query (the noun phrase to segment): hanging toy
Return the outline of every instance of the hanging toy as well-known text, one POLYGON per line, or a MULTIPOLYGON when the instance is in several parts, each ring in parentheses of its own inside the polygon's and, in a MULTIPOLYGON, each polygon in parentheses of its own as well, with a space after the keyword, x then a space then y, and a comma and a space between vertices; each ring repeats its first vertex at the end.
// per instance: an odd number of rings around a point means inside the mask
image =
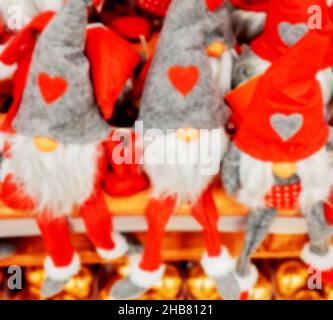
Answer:
POLYGON ((321 272, 323 281, 330 278, 333 272, 333 248, 330 244, 330 230, 324 214, 324 205, 328 198, 332 184, 331 166, 328 147, 331 143, 330 138, 330 130, 324 119, 322 93, 316 75, 321 68, 330 45, 332 30, 332 23, 325 19, 323 29, 308 31, 306 36, 273 63, 259 81, 253 97, 247 109, 242 111, 243 119, 230 149, 224 160, 222 171, 223 184, 230 195, 235 195, 239 201, 247 205, 250 209, 246 230, 245 243, 235 270, 224 278, 224 299, 247 299, 249 291, 257 281, 258 272, 249 259, 267 235, 277 215, 289 210, 302 210, 308 224, 309 243, 302 250, 301 257, 306 264, 321 272))

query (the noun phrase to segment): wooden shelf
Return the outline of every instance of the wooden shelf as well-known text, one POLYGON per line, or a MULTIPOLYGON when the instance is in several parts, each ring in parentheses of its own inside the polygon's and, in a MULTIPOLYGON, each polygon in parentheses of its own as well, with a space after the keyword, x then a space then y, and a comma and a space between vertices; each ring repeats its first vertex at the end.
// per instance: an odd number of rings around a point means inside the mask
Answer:
MULTIPOLYGON (((164 240, 162 253, 164 261, 198 261, 201 257, 204 250, 203 243, 203 238, 201 233, 194 233, 190 236, 186 233, 167 233, 164 240)), ((293 258, 298 258, 303 245, 307 242, 307 237, 299 235, 270 235, 263 243, 253 257, 257 259, 270 259, 293 258)), ((42 266, 45 256, 45 252, 43 243, 41 237, 31 237, 27 238, 19 238, 11 240, 16 244, 18 249, 16 254, 12 257, 4 260, 0 260, 0 267, 6 267, 11 265, 28 266, 42 266)), ((73 234, 72 241, 75 248, 81 257, 82 263, 87 264, 109 264, 110 262, 101 259, 96 253, 90 242, 85 235, 77 234, 73 234)), ((244 237, 244 233, 221 233, 221 240, 223 244, 228 247, 233 256, 238 256, 242 248, 244 237)), ((134 234, 141 244, 145 244, 146 234, 142 233, 134 234)), ((123 259, 112 262, 117 263, 123 261, 123 259)))
MULTIPOLYGON (((127 198, 114 198, 106 196, 109 209, 114 217, 114 222, 115 230, 121 232, 143 232, 147 230, 146 220, 144 214, 150 191, 146 191, 127 198)), ((32 213, 12 210, 0 202, 0 238, 13 237, 23 237, 40 235, 36 224, 32 213)), ((221 217, 219 221, 219 230, 222 232, 236 232, 244 230, 248 209, 225 195, 221 187, 217 186, 214 190, 214 197, 221 217)), ((296 212, 281 215, 277 218, 271 230, 272 234, 303 234, 307 232, 307 227, 304 218, 296 212)), ((177 210, 170 220, 166 230, 174 232, 197 232, 201 230, 201 226, 191 217, 189 206, 183 206, 177 210)), ((76 213, 70 219, 73 232, 80 233, 84 232, 85 228, 82 220, 76 213)))

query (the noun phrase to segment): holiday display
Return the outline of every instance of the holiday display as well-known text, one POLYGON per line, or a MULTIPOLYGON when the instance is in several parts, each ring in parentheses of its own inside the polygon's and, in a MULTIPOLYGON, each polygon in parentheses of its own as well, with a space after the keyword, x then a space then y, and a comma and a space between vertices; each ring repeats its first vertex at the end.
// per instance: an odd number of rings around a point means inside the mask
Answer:
POLYGON ((249 263, 251 255, 267 234, 277 214, 283 210, 301 209, 308 223, 310 242, 305 245, 301 254, 303 260, 309 265, 322 273, 323 282, 331 281, 333 268, 332 248, 329 243, 330 231, 324 213, 324 205, 328 198, 332 182, 330 172, 331 168, 327 146, 330 138, 330 130, 324 119, 322 93, 316 77, 324 62, 329 48, 333 29, 330 19, 325 19, 323 29, 308 31, 307 35, 294 46, 284 55, 277 59, 260 80, 248 108, 244 114, 238 131, 224 163, 222 174, 224 184, 230 194, 237 194, 238 199, 251 208, 247 224, 247 232, 243 250, 238 260, 235 271, 225 277, 224 297, 246 299, 249 291, 257 281, 258 273, 255 267, 249 263), (311 49, 311 56, 304 54, 311 49))
MULTIPOLYGON (((192 152, 209 153, 209 143, 216 145, 212 167, 216 174, 227 144, 227 138, 223 128, 228 116, 222 98, 223 90, 215 80, 206 51, 206 44, 219 39, 227 45, 232 42, 228 14, 228 10, 221 1, 213 6, 209 1, 175 0, 171 2, 155 56, 147 78, 141 103, 139 119, 143 124, 144 144, 145 151, 144 168, 150 179, 152 186, 152 195, 146 210, 148 229, 148 237, 143 255, 133 258, 130 274, 126 279, 120 281, 111 288, 110 295, 114 299, 135 298, 147 291, 162 278, 164 271, 161 256, 161 248, 166 225, 175 208, 181 204, 191 203, 192 214, 203 227, 207 251, 202 261, 205 271, 218 281, 219 277, 230 270, 231 261, 227 248, 221 248, 217 226, 218 215, 212 195, 210 185, 215 173, 205 174, 203 165, 191 163, 191 159, 187 159, 185 163, 160 163, 166 148, 168 153, 185 155, 195 148, 192 152), (161 135, 148 137, 155 129, 161 130, 161 135), (206 139, 207 146, 200 145, 200 139, 206 139), (170 141, 175 141, 175 145, 171 147, 170 141), (199 130, 205 128, 205 133, 199 130), (172 134, 167 130, 173 130, 172 134)), ((227 70, 221 70, 221 76, 226 71, 226 78, 231 79, 227 70)))
POLYGON ((125 84, 138 62, 138 57, 127 43, 109 30, 99 25, 87 28, 87 6, 92 2, 81 0, 70 0, 58 14, 48 12, 38 16, 21 32, 12 40, 1 56, 3 63, 11 64, 20 58, 22 48, 26 49, 25 44, 32 45, 31 58, 24 56, 24 67, 19 68, 22 73, 19 80, 18 91, 2 129, 5 133, 4 160, 2 164, 3 182, 1 197, 6 204, 14 208, 36 211, 38 223, 49 255, 44 262, 47 278, 43 287, 43 296, 48 297, 60 292, 69 279, 79 271, 81 261, 72 246, 69 234, 67 217, 75 208, 79 211, 85 222, 87 233, 101 257, 111 260, 123 255, 127 249, 126 241, 121 235, 112 231, 111 217, 102 190, 101 185, 106 167, 106 158, 103 141, 108 139, 111 129, 99 113, 98 106, 104 118, 108 119, 112 114, 115 102, 125 84), (113 55, 122 59, 117 61, 117 71, 113 67, 113 55), (35 42, 36 29, 41 34, 35 42))
MULTIPOLYGON (((199 305, 201 300, 333 300, 333 211, 332 138, 333 74, 332 69, 333 9, 332 0, 0 0, 0 300, 196 300, 199 305)), ((126 304, 126 313, 131 314, 130 303, 126 304)))

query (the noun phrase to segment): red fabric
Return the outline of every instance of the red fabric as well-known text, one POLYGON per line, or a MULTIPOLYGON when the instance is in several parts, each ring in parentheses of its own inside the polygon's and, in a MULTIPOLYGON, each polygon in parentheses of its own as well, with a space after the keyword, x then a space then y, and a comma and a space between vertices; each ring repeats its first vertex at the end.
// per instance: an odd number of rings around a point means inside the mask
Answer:
POLYGON ((48 74, 44 72, 43 72, 38 75, 38 80, 37 78, 39 88, 42 96, 46 104, 49 105, 60 99, 65 93, 68 87, 68 83, 67 80, 61 77, 53 77, 48 74))
POLYGON ((322 275, 322 282, 325 284, 333 285, 333 268, 331 268, 331 269, 327 271, 323 271, 321 277, 322 275))
POLYGON ((80 208, 80 214, 84 221, 86 228, 87 234, 89 238, 92 242, 96 248, 107 250, 111 250, 115 248, 115 244, 112 238, 112 217, 101 189, 99 188, 95 194, 80 208))
POLYGON ((112 19, 110 25, 113 30, 123 37, 130 40, 138 40, 141 35, 147 39, 150 37, 151 30, 151 26, 149 21, 143 17, 137 16, 119 16, 121 17, 116 17, 112 19))
POLYGON ((239 149, 255 158, 263 161, 282 162, 292 162, 305 159, 317 152, 326 144, 329 134, 329 128, 324 119, 322 94, 318 81, 314 78, 321 67, 330 42, 332 26, 330 23, 325 29, 310 33, 271 66, 265 74, 260 79, 252 100, 235 138, 235 143, 239 149), (301 126, 288 138, 284 140, 277 132, 272 123, 272 116, 290 117, 296 114, 302 117, 301 126))
POLYGON ((114 106, 128 80, 132 76, 134 71, 140 60, 139 56, 128 42, 127 42, 111 30, 104 27, 89 28, 87 32, 86 53, 90 63, 91 70, 97 102, 105 119, 109 119, 113 114, 114 106))
POLYGON ((220 235, 218 229, 218 223, 219 217, 217 209, 214 201, 211 187, 209 187, 202 195, 196 204, 192 207, 192 214, 195 219, 202 225, 203 229, 206 250, 209 257, 218 257, 221 253, 221 244, 220 235))
POLYGON ((104 188, 107 193, 112 196, 129 196, 149 188, 149 181, 147 177, 140 167, 138 161, 142 155, 142 151, 137 146, 137 135, 132 131, 126 131, 128 134, 125 141, 120 141, 120 137, 117 136, 117 131, 113 131, 110 136, 108 141, 104 142, 104 146, 108 161, 111 167, 111 171, 107 173, 104 179, 104 188))
POLYGON ((140 266, 141 269, 152 272, 157 270, 161 266, 162 262, 161 251, 162 247, 162 243, 165 233, 165 229, 170 217, 174 211, 176 206, 176 199, 172 197, 167 198, 162 200, 152 199, 149 202, 146 209, 146 215, 148 226, 147 239, 145 248, 140 266))
POLYGON ((205 0, 207 9, 212 12, 216 10, 222 6, 224 2, 224 0, 205 0))
POLYGON ((296 183, 298 184, 294 184, 286 186, 273 186, 271 191, 266 195, 265 199, 267 208, 272 208, 280 210, 287 209, 293 209, 298 208, 298 202, 301 191, 301 183, 296 183))
POLYGON ((171 0, 135 0, 136 5, 143 9, 144 10, 155 15, 163 17, 165 16, 169 6, 171 2, 171 0))
POLYGON ((321 7, 323 23, 330 19, 325 0, 270 0, 267 12, 267 18, 264 30, 261 35, 260 35, 252 42, 251 47, 254 52, 262 58, 269 61, 275 61, 280 56, 287 51, 289 47, 283 42, 278 31, 280 22, 287 22, 291 24, 305 23, 307 26, 310 16, 308 12, 310 6, 316 5, 321 7))
POLYGON ((33 200, 30 197, 23 193, 23 191, 12 181, 12 177, 13 176, 10 175, 6 176, 2 185, 1 194, 1 200, 9 207, 17 210, 30 211, 35 209, 35 205, 33 200))
POLYGON ((269 4, 270 0, 231 0, 232 5, 237 8, 239 8, 245 10, 258 11, 262 12, 263 11, 267 11, 268 9, 269 4))
POLYGON ((200 73, 199 69, 196 65, 190 66, 180 66, 176 65, 169 68, 168 72, 168 76, 171 83, 178 92, 184 96, 186 96, 191 93, 191 92, 198 82, 199 81, 200 73))
POLYGON ((71 242, 70 235, 69 226, 67 217, 59 217, 55 218, 51 215, 47 213, 37 215, 37 221, 43 240, 47 253, 51 258, 55 266, 59 268, 68 266, 72 263, 74 256, 75 252, 71 242))
POLYGON ((7 114, 5 119, 0 128, 1 131, 12 132, 12 122, 18 111, 26 83, 31 60, 35 45, 39 35, 55 14, 52 12, 47 12, 38 16, 19 33, 12 38, 9 44, 0 56, 0 61, 6 64, 10 65, 17 63, 18 67, 13 80, 14 85, 13 92, 13 101, 7 114))
MULTIPOLYGON (((148 230, 145 250, 143 256, 140 266, 144 271, 156 271, 162 264, 161 252, 162 244, 166 226, 171 216, 175 209, 176 199, 172 197, 170 197, 163 200, 152 199, 150 200, 146 209, 146 214, 148 226, 148 230)), ((209 257, 218 257, 221 253, 221 247, 219 231, 217 227, 218 219, 218 213, 214 201, 211 188, 208 188, 202 195, 196 204, 192 208, 192 216, 202 225, 205 241, 206 249, 209 257)))

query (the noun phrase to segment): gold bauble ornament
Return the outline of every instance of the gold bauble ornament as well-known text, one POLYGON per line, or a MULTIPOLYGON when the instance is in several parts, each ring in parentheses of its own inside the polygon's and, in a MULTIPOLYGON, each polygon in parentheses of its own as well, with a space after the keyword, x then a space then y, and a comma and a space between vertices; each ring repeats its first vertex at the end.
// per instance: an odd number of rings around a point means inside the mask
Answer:
POLYGON ((273 294, 272 283, 261 273, 260 272, 259 277, 257 283, 250 292, 250 300, 271 300, 273 294))
POLYGON ((200 265, 194 265, 189 272, 188 280, 187 278, 186 283, 186 287, 191 299, 196 300, 219 300, 220 298, 215 285, 214 281, 206 275, 200 265))
POLYGON ((306 287, 309 275, 308 271, 306 267, 302 262, 295 260, 291 260, 280 265, 277 270, 276 275, 276 286, 278 293, 282 299, 285 298, 289 298, 293 296, 296 292, 305 287, 306 287))
POLYGON ((325 284, 323 289, 324 295, 326 300, 333 300, 333 284, 325 284))
POLYGON ((166 267, 164 275, 161 281, 150 290, 149 293, 154 299, 152 300, 172 300, 176 299, 179 295, 181 291, 182 285, 182 281, 180 273, 176 267, 172 265, 168 264, 166 267))
POLYGON ((296 294, 295 293, 291 299, 292 300, 323 300, 321 296, 318 291, 307 289, 306 289, 298 291, 296 294))
POLYGON ((64 298, 67 295, 74 297, 74 299, 82 300, 83 299, 88 299, 91 293, 93 281, 93 275, 91 271, 87 268, 85 267, 84 266, 76 276, 72 277, 66 285, 64 291, 64 298))

